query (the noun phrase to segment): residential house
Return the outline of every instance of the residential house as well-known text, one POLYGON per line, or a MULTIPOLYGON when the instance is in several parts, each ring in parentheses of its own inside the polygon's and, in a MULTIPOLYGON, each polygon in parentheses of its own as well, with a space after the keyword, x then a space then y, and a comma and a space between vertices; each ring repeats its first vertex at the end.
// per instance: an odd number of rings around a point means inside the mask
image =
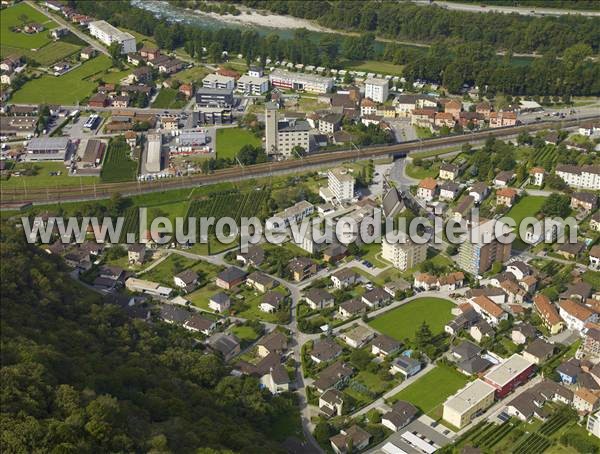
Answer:
POLYGON ((551 334, 556 334, 562 331, 564 325, 555 307, 545 295, 539 294, 533 297, 533 304, 536 312, 540 317, 544 323, 545 326, 550 330, 551 334))
POLYGON ((159 317, 165 322, 171 324, 175 324, 183 326, 185 322, 191 318, 192 313, 185 309, 174 305, 167 304, 160 305, 159 317))
POLYGON ((341 361, 337 361, 324 369, 319 373, 316 379, 313 383, 313 385, 318 392, 322 394, 327 390, 331 388, 339 389, 347 383, 354 373, 354 369, 349 365, 341 361))
POLYGON ((209 308, 214 311, 222 313, 228 310, 231 304, 230 297, 223 292, 220 292, 213 295, 209 298, 209 308))
POLYGON ((598 211, 594 213, 590 219, 589 223, 590 229, 595 231, 600 232, 600 211, 598 211))
POLYGON ((494 180, 494 184, 497 186, 506 186, 515 179, 515 174, 511 171, 500 171, 496 176, 494 180))
POLYGON ((342 289, 355 284, 361 278, 358 274, 349 268, 345 268, 335 272, 331 275, 331 279, 333 286, 337 289, 342 289))
POLYGON ((378 356, 383 357, 394 354, 394 353, 398 352, 402 344, 398 341, 386 335, 379 335, 372 341, 371 346, 371 353, 378 356))
POLYGON ((533 272, 532 268, 523 261, 518 260, 512 262, 507 265, 506 271, 514 276, 518 280, 523 280, 527 276, 531 275, 533 272))
POLYGON ((490 128, 497 128, 502 127, 515 126, 517 122, 517 113, 510 111, 501 111, 499 112, 491 112, 489 118, 489 124, 490 128))
POLYGON ((458 195, 460 191, 460 187, 458 184, 451 181, 446 181, 440 185, 440 191, 439 195, 440 199, 449 200, 454 200, 458 195))
POLYGON ((469 191, 468 195, 473 197, 474 202, 478 204, 482 202, 487 196, 489 192, 488 186, 483 182, 478 182, 473 184, 469 191))
POLYGON ((510 188, 501 188, 496 191, 496 205, 503 205, 511 208, 517 196, 517 190, 510 188))
POLYGON ((399 373, 403 375, 405 379, 406 379, 418 373, 421 369, 421 364, 419 361, 409 357, 403 356, 399 356, 393 360, 390 369, 390 373, 394 374, 399 373))
POLYGON ((368 306, 364 303, 360 297, 358 297, 347 301, 340 304, 338 309, 338 313, 341 317, 345 319, 350 318, 365 312, 368 310, 368 306))
POLYGON ((456 122, 455 118, 451 113, 443 112, 437 112, 434 117, 434 125, 438 128, 444 127, 453 128, 456 122))
POLYGON ((260 383, 272 393, 270 394, 278 394, 284 392, 290 391, 290 378, 286 368, 281 364, 276 364, 270 368, 268 372, 260 378, 260 383))
POLYGON ((545 177, 546 173, 544 169, 540 167, 534 167, 529 172, 531 176, 530 183, 537 186, 543 186, 545 177))
POLYGON ((559 302, 559 315, 564 320, 567 327, 580 333, 580 334, 584 334, 586 328, 585 327, 587 323, 596 323, 598 320, 598 314, 594 312, 585 306, 577 303, 569 299, 559 302))
POLYGON ((285 298, 282 294, 276 291, 271 290, 266 293, 263 297, 261 304, 259 305, 259 309, 264 312, 271 313, 278 311, 285 298))
POLYGON ((585 356, 588 357, 594 361, 600 360, 600 327, 594 326, 589 328, 585 334, 584 340, 581 349, 585 356))
POLYGON ((326 248, 323 252, 323 258, 325 262, 330 263, 336 263, 342 259, 346 256, 348 251, 346 247, 340 244, 332 244, 326 248))
POLYGON ((580 209, 588 213, 595 209, 597 206, 598 197, 594 193, 580 192, 576 192, 571 195, 571 200, 570 204, 571 208, 576 209, 580 209))
POLYGON ((329 418, 335 416, 341 416, 343 413, 344 396, 341 392, 336 389, 331 388, 324 392, 319 398, 319 409, 325 416, 329 418))
POLYGON ((499 306, 487 297, 482 295, 471 299, 470 303, 479 314, 487 321, 493 326, 498 325, 499 322, 508 318, 508 314, 499 306))
POLYGON ((591 285, 585 282, 579 282, 574 284, 570 284, 564 292, 560 296, 561 299, 570 299, 575 300, 580 302, 584 302, 591 295, 592 289, 591 285))
POLYGON ((341 334, 340 336, 350 347, 357 348, 361 348, 369 342, 375 336, 375 332, 361 325, 359 325, 341 334))
POLYGON ((216 326, 216 322, 214 320, 203 317, 199 315, 192 315, 189 319, 184 322, 183 327, 190 331, 199 332, 207 336, 209 336, 214 330, 216 326))
POLYGON ((336 454, 344 454, 352 452, 357 452, 367 447, 371 438, 371 434, 354 423, 350 428, 340 431, 340 433, 330 438, 330 443, 333 450, 336 454))
POLYGON ((578 388, 574 393, 573 403, 573 407, 579 412, 585 414, 593 413, 600 408, 600 393, 597 391, 592 391, 588 389, 584 388, 578 388))
POLYGON ((543 363, 551 357, 554 354, 555 346, 547 342, 540 338, 537 338, 527 345, 522 354, 524 358, 533 363, 539 365, 543 363))
POLYGON ((544 406, 546 402, 556 402, 569 405, 573 400, 573 392, 561 385, 552 381, 546 379, 520 394, 509 402, 506 411, 508 415, 513 416, 523 421, 528 421, 534 416, 542 420, 546 420, 550 414, 544 406))
POLYGON ((278 285, 277 281, 271 277, 259 271, 256 271, 247 276, 246 280, 246 284, 254 288, 261 293, 265 293, 278 285))
POLYGON ((265 254, 264 249, 260 246, 256 245, 248 248, 246 252, 239 252, 236 257, 236 260, 242 263, 246 266, 250 266, 259 267, 263 264, 265 258, 265 254))
POLYGON ((292 275, 294 281, 299 282, 312 275, 316 273, 317 269, 316 263, 312 260, 308 258, 302 257, 296 257, 290 261, 288 265, 288 269, 292 275))
POLYGON ((417 197, 418 197, 426 201, 432 201, 436 194, 437 187, 437 183, 435 179, 429 177, 424 179, 419 183, 417 191, 417 197))
POLYGON ((453 358, 457 361, 464 361, 472 358, 479 355, 483 351, 480 347, 468 341, 463 341, 459 344, 451 347, 451 353, 453 358))
POLYGON ((381 424, 391 430, 397 432, 401 429, 409 424, 415 418, 418 413, 418 409, 408 402, 402 401, 396 401, 392 406, 392 410, 384 414, 381 418, 381 424))
POLYGON ((600 245, 596 244, 598 245, 593 246, 590 251, 589 254, 589 268, 593 270, 600 270, 600 245))
POLYGON ((556 249, 556 253, 568 260, 575 260, 579 255, 585 248, 585 243, 577 241, 579 242, 571 243, 567 242, 562 244, 559 244, 556 249))
POLYGON ((561 382, 565 384, 572 385, 576 383, 579 374, 583 373, 581 367, 581 363, 578 359, 574 358, 570 358, 570 359, 561 363, 556 369, 556 373, 560 376, 561 382))
POLYGON ((232 289, 243 283, 246 277, 247 273, 237 267, 231 266, 217 275, 215 283, 217 286, 227 290, 231 290, 232 289))
POLYGON ((259 356, 263 358, 270 354, 274 354, 281 355, 287 350, 288 346, 288 340, 286 335, 277 329, 274 330, 262 337, 257 344, 257 352, 259 356))
POLYGON ((94 57, 97 53, 96 49, 91 46, 90 46, 83 48, 80 52, 80 58, 83 60, 88 60, 94 57))
POLYGON ((522 345, 527 343, 530 340, 536 337, 537 331, 535 327, 528 323, 521 323, 513 326, 511 334, 511 338, 514 343, 518 345, 522 345))
POLYGON ((310 353, 311 360, 318 364, 324 362, 328 362, 338 357, 342 354, 343 350, 341 346, 336 342, 333 339, 327 338, 323 339, 317 339, 314 341, 313 348, 310 353))
POLYGON ((174 281, 175 285, 183 290, 188 293, 192 291, 197 287, 199 275, 194 270, 188 269, 181 272, 174 276, 174 281))
POLYGON ((495 331, 492 327, 488 322, 484 320, 480 320, 472 326, 469 331, 470 336, 477 342, 480 343, 486 338, 495 336, 495 331))
POLYGON ((241 349, 239 340, 234 336, 229 334, 221 333, 216 333, 209 338, 207 342, 208 346, 214 351, 222 355, 225 361, 228 361, 236 355, 240 353, 241 349))
POLYGON ((462 105, 461 101, 457 100, 450 100, 444 104, 444 111, 447 113, 451 114, 454 119, 458 120, 460 113, 462 110, 462 105))
POLYGON ((374 308, 379 307, 389 302, 392 298, 388 292, 381 288, 376 288, 370 291, 369 291, 362 295, 362 301, 370 308, 374 308))
POLYGON ((309 307, 313 310, 322 309, 328 307, 333 306, 334 301, 333 296, 323 289, 319 288, 312 288, 306 293, 304 298, 309 307))

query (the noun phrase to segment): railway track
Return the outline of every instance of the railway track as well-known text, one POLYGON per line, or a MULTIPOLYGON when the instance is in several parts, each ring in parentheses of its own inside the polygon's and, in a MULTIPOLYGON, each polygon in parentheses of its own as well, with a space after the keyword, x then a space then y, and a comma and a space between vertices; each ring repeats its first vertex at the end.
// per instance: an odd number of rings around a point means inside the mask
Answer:
POLYGON ((577 126, 582 120, 597 119, 599 115, 576 120, 564 121, 550 121, 522 126, 502 128, 461 135, 407 142, 398 144, 332 152, 310 155, 301 159, 257 164, 243 167, 237 167, 218 170, 213 173, 157 180, 146 182, 100 183, 91 186, 60 188, 0 189, 0 207, 4 209, 14 208, 27 203, 36 204, 100 199, 109 197, 113 194, 132 195, 186 188, 226 181, 238 181, 244 179, 262 177, 280 173, 293 173, 345 161, 392 156, 417 150, 450 146, 470 142, 479 142, 490 137, 497 138, 515 136, 524 131, 530 132, 557 126, 567 128, 577 126))

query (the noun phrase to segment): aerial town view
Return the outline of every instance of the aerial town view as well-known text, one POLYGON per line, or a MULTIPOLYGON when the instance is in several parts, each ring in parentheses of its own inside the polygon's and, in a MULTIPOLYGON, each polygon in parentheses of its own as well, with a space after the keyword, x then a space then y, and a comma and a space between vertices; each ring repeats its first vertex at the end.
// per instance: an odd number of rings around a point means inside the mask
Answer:
POLYGON ((600 454, 600 0, 0 0, 0 450, 5 453, 392 454, 600 454))

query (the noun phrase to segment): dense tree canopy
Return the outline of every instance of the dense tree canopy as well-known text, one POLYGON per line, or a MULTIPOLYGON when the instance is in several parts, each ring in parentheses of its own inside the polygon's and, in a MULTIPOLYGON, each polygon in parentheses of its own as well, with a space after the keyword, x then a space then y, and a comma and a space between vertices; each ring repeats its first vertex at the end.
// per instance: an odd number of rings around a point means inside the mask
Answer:
POLYGON ((0 446, 3 452, 45 452, 68 453, 119 452, 280 452, 279 445, 273 441, 270 429, 274 421, 291 412, 290 402, 285 397, 274 397, 260 390, 256 379, 231 377, 221 359, 196 347, 191 336, 179 329, 160 322, 130 321, 117 305, 106 304, 67 276, 60 261, 24 241, 23 233, 3 224, 0 234, 2 348, 1 353, 1 430, 0 446))

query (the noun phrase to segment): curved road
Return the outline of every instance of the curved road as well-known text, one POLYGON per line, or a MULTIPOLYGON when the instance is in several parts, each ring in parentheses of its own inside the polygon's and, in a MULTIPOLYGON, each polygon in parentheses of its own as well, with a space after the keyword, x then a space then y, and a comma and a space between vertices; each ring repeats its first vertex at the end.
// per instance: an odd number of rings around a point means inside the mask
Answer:
POLYGON ((480 3, 474 4, 460 3, 456 2, 440 1, 417 0, 417 4, 434 4, 449 10, 457 10, 478 13, 487 13, 492 12, 510 14, 515 13, 521 15, 531 16, 544 15, 552 16, 573 15, 578 15, 592 17, 600 17, 600 11, 574 10, 532 6, 512 6, 494 5, 493 2, 484 0, 480 3))

